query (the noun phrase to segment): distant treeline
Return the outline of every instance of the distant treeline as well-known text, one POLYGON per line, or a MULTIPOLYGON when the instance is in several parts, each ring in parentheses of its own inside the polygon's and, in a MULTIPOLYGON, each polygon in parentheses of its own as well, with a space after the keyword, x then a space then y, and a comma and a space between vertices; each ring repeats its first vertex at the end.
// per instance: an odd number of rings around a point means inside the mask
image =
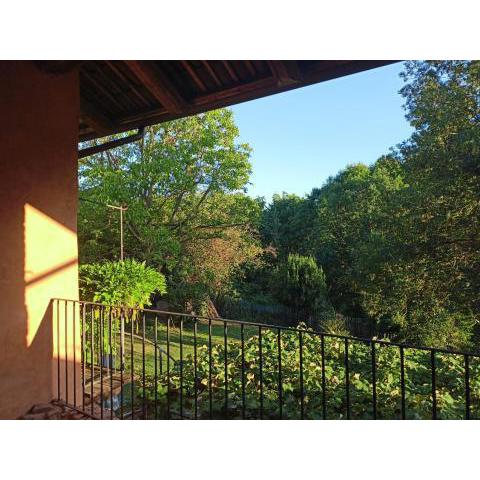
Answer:
POLYGON ((398 339, 435 346, 474 347, 480 309, 480 62, 449 62, 407 62, 404 74, 406 84, 400 93, 405 97, 407 116, 415 130, 412 137, 370 166, 353 164, 303 198, 289 194, 275 195, 272 202, 263 210, 260 227, 263 246, 270 246, 275 253, 267 264, 263 277, 256 272, 249 280, 257 279, 266 292, 272 292, 265 278, 293 253, 312 258, 325 274, 328 301, 336 312, 347 316, 369 319, 398 339))

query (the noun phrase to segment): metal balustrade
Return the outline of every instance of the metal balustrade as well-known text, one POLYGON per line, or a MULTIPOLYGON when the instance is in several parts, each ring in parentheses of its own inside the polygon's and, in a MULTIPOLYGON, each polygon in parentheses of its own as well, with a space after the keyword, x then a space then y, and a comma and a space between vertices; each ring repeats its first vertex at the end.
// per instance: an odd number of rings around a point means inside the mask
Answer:
POLYGON ((480 402, 480 356, 476 353, 421 347, 375 339, 366 339, 316 332, 304 327, 292 328, 146 309, 132 309, 71 300, 53 299, 52 303, 56 348, 57 399, 98 418, 109 419, 341 419, 478 418, 480 402))

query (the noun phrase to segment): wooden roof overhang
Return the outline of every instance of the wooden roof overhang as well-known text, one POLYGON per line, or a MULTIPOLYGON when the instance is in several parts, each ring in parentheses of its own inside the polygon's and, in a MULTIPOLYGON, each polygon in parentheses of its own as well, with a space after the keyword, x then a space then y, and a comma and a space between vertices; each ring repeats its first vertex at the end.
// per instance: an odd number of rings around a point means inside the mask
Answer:
MULTIPOLYGON (((81 113, 79 125, 79 140, 83 141, 150 125, 262 97, 392 63, 388 61, 331 60, 327 61, 306 60, 294 61, 266 60, 187 60, 163 61, 87 61, 79 62, 81 113)), ((62 69, 62 62, 57 62, 56 67, 62 69)))

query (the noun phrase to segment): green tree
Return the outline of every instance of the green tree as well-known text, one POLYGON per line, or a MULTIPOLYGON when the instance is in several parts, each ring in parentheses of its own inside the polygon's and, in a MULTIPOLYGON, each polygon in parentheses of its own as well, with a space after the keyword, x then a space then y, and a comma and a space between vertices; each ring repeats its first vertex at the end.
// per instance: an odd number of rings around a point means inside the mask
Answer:
POLYGON ((284 192, 282 195, 274 194, 271 203, 263 209, 260 227, 260 232, 264 243, 273 247, 281 258, 285 258, 291 253, 299 253, 303 243, 303 240, 308 224, 304 216, 304 212, 303 207, 305 200, 293 194, 288 194, 284 192))
POLYGON ((385 204, 394 193, 403 187, 402 169, 397 160, 391 156, 381 157, 371 168, 361 164, 349 166, 334 178, 330 178, 322 188, 313 190, 306 200, 309 210, 314 212, 309 234, 305 236, 305 248, 323 267, 327 276, 330 296, 337 310, 349 315, 360 316, 364 314, 361 304, 361 294, 363 287, 363 279, 358 270, 358 259, 363 243, 375 228, 376 217, 383 209, 385 204))
MULTIPOLYGON (((193 262, 191 252, 204 249, 214 240, 230 236, 231 241, 256 243, 252 230, 260 211, 259 203, 245 195, 251 169, 249 160, 251 152, 250 146, 238 142, 238 131, 231 110, 219 110, 147 128, 143 143, 129 145, 86 158, 80 166, 80 194, 82 199, 79 218, 80 251, 82 263, 116 258, 118 250, 118 212, 108 209, 107 204, 129 206, 125 216, 125 250, 127 256, 143 261, 166 274, 172 287, 169 291, 173 299, 182 298, 182 307, 187 300, 184 295, 176 295, 177 286, 186 292, 188 284, 193 293, 204 299, 218 283, 219 278, 213 278, 218 270, 210 269, 200 262, 193 262), (229 230, 240 229, 243 235, 230 235, 229 230)), ((248 256, 254 249, 238 248, 248 256)), ((225 260, 219 255, 218 263, 225 260)))
POLYGON ((278 267, 274 276, 274 290, 279 301, 293 309, 296 314, 296 322, 303 321, 312 324, 314 318, 316 314, 325 313, 325 310, 331 310, 327 297, 326 281, 322 268, 317 265, 314 258, 291 253, 278 267))
POLYGON ((412 137, 398 148, 397 154, 402 164, 407 188, 401 190, 386 204, 382 215, 377 218, 377 228, 362 250, 361 261, 365 288, 363 305, 370 314, 378 317, 387 316, 399 327, 401 337, 407 340, 439 346, 467 346, 471 339, 474 327, 479 322, 480 290, 480 79, 480 62, 456 62, 407 62, 404 74, 406 85, 401 91, 406 101, 407 117, 415 128, 412 137))

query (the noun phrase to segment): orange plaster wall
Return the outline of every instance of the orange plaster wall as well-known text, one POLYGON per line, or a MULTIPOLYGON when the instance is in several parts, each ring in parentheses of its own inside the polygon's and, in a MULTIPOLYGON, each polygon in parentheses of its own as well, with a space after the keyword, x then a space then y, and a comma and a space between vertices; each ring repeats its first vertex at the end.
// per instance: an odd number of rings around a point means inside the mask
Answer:
MULTIPOLYGON (((77 211, 77 140, 79 108, 78 74, 75 70, 64 74, 49 74, 38 69, 33 62, 0 61, 0 418, 16 418, 36 403, 48 401, 56 395, 57 338, 52 309, 48 307, 52 297, 78 299, 77 237, 76 233, 77 211)), ((65 362, 65 344, 70 345, 73 341, 61 331, 60 356, 65 362)), ((67 364, 73 354, 68 353, 67 364)))

